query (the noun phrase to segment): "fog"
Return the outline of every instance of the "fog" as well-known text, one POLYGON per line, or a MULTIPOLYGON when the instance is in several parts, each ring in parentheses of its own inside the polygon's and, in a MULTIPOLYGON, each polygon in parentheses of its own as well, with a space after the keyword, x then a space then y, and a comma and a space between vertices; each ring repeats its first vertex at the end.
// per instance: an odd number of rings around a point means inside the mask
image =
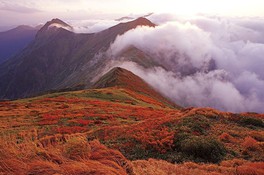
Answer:
POLYGON ((102 20, 104 19, 98 20, 91 19, 87 20, 69 20, 68 22, 73 28, 75 33, 94 33, 99 32, 106 29, 118 24, 120 22, 113 20, 108 20, 110 19, 102 20))
POLYGON ((227 111, 238 112, 243 112, 247 111, 256 112, 264 112, 264 73, 263 69, 264 65, 264 24, 262 18, 231 18, 215 16, 198 16, 188 19, 180 19, 172 15, 156 15, 150 16, 151 20, 159 25, 155 28, 147 27, 139 27, 124 34, 118 37, 108 50, 108 55, 113 59, 109 67, 120 66, 130 70, 141 77, 147 82, 163 94, 171 99, 179 105, 188 106, 211 107, 227 111), (144 68, 136 63, 132 62, 121 62, 119 58, 119 54, 131 45, 147 53, 156 62, 161 65, 160 67, 144 68))

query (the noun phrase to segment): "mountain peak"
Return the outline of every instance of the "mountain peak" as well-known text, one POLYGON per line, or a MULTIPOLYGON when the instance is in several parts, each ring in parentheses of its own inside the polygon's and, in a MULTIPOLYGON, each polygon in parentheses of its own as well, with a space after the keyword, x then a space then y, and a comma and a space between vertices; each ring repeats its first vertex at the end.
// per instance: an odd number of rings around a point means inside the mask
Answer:
POLYGON ((172 106, 179 107, 164 97, 155 90, 141 78, 130 71, 127 70, 119 67, 112 68, 108 73, 104 74, 93 86, 93 88, 102 88, 115 87, 119 87, 129 89, 152 97, 159 101, 164 102, 162 103, 168 104, 172 106))
POLYGON ((126 86, 124 87, 130 86, 128 85, 132 82, 125 82, 130 79, 131 81, 132 79, 134 80, 140 77, 137 77, 131 72, 125 69, 118 67, 116 67, 112 69, 109 72, 104 75, 94 84, 94 88, 102 88, 118 86, 122 87, 126 86))
POLYGON ((58 18, 55 18, 50 21, 52 23, 56 23, 67 24, 58 18))
POLYGON ((146 18, 142 17, 140 17, 135 20, 136 21, 140 23, 151 23, 152 25, 152 22, 146 18))
MULTIPOLYGON (((101 32, 100 31, 101 36, 103 33, 104 37, 105 38, 109 38, 111 34, 113 36, 121 35, 128 31, 132 29, 134 29, 140 26, 142 26, 155 27, 156 25, 147 19, 142 17, 141 17, 137 19, 132 21, 120 23, 119 24, 112 27, 101 32)), ((113 42, 112 40, 109 44, 112 42, 113 42)))
POLYGON ((73 28, 68 24, 57 18, 56 18, 52 19, 53 20, 47 22, 43 27, 41 27, 37 34, 36 38, 46 38, 46 39, 57 34, 62 31, 65 32, 72 32, 73 30, 73 28))
POLYGON ((143 17, 139 17, 141 18, 137 18, 137 19, 127 23, 133 25, 137 27, 138 26, 144 26, 155 27, 156 25, 149 20, 143 17))
POLYGON ((74 31, 73 30, 72 26, 71 26, 63 21, 57 18, 56 18, 52 19, 53 20, 47 22, 40 30, 40 32, 51 31, 57 31, 58 29, 62 29, 70 31, 74 31))
POLYGON ((35 28, 27 25, 20 25, 18 26, 14 29, 21 30, 35 30, 35 28))

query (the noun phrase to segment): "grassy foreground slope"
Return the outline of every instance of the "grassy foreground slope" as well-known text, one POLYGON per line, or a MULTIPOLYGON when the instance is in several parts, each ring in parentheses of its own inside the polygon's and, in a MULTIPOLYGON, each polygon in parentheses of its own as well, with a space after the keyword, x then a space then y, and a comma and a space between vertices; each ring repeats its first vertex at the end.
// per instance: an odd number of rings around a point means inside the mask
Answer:
POLYGON ((238 174, 242 175, 263 174, 264 170, 264 115, 252 113, 234 114, 207 108, 194 108, 182 109, 176 108, 160 99, 151 97, 148 93, 141 90, 135 91, 128 87, 119 85, 97 89, 57 93, 32 98, 13 101, 0 102, 0 174, 155 174, 217 174, 238 174))

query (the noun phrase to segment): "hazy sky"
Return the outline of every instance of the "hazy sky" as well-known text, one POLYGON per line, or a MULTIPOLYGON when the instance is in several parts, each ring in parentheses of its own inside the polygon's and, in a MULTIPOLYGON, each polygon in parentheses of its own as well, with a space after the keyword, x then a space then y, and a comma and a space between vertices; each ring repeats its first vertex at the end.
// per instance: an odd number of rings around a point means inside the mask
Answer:
POLYGON ((219 15, 230 16, 264 16, 264 0, 188 0, 164 0, 160 1, 148 0, 0 0, 0 16, 1 26, 7 26, 21 24, 37 24, 51 19, 57 17, 66 20, 81 20, 95 18, 115 18, 124 15, 153 12, 158 13, 172 13, 184 15, 192 15, 197 13, 219 15))

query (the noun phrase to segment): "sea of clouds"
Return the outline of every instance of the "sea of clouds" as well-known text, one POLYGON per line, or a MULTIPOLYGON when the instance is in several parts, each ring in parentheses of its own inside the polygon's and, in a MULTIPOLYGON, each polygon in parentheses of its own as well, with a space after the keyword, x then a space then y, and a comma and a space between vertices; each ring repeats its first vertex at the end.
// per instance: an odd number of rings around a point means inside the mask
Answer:
POLYGON ((108 54, 113 60, 110 67, 120 66, 129 70, 138 75, 163 94, 171 99, 178 104, 183 106, 212 107, 222 110, 236 112, 264 112, 264 20, 260 17, 225 17, 200 15, 190 18, 181 18, 168 14, 157 15, 153 14, 148 18, 157 25, 155 28, 151 27, 141 26, 127 32, 123 35, 117 37, 115 41, 108 50, 108 54), (120 53, 131 46, 135 47, 150 55, 153 60, 161 65, 156 67, 145 68, 134 62, 126 62, 116 59, 120 53))

